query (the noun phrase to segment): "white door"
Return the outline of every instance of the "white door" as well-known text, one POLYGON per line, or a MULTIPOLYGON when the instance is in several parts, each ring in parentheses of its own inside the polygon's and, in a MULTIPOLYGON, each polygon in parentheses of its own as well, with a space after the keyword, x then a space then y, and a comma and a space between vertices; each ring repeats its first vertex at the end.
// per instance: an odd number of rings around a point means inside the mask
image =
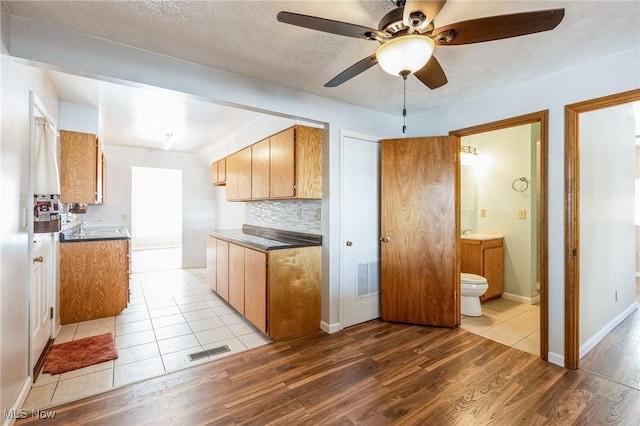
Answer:
POLYGON ((48 341, 51 336, 51 323, 52 291, 51 248, 51 243, 49 239, 43 239, 35 243, 33 253, 33 275, 31 297, 31 346, 30 371, 32 371, 39 358, 46 346, 48 341))
POLYGON ((357 137, 343 136, 341 143, 341 195, 340 222, 341 244, 341 276, 340 280, 342 301, 341 306, 341 318, 342 328, 374 319, 379 317, 380 294, 379 289, 379 183, 380 145, 378 141, 357 137))

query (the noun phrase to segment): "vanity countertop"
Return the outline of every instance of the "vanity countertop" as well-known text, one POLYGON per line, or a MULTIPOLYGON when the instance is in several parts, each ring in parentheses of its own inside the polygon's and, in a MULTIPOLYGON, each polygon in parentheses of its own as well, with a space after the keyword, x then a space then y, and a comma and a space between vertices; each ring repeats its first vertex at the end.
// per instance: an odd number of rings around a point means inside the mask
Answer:
POLYGON ((485 241, 487 240, 500 239, 504 238, 503 234, 498 232, 480 232, 476 233, 471 233, 464 235, 460 237, 461 239, 476 240, 485 241))

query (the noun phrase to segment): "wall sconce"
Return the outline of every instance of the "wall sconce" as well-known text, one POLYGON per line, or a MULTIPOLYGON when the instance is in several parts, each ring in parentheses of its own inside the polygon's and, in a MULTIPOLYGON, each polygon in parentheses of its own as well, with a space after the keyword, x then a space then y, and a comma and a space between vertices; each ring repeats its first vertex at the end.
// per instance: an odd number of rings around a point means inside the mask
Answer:
POLYGON ((477 151, 475 147, 469 146, 460 146, 460 161, 461 165, 473 165, 477 157, 477 151))

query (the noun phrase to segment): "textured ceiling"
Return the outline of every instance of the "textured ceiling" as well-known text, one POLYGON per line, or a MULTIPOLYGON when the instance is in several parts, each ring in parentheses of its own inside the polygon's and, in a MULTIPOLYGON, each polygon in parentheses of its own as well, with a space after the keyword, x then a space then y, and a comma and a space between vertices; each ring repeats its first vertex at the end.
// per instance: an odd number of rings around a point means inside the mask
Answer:
MULTIPOLYGON (((402 107, 402 80, 386 74, 377 66, 336 88, 324 88, 324 84, 347 67, 375 52, 378 43, 309 30, 277 22, 276 15, 281 10, 318 16, 377 28, 379 19, 394 6, 388 1, 331 0, 327 1, 128 1, 72 2, 56 1, 7 1, 12 14, 213 67, 374 110, 399 115, 402 107)), ((435 19, 436 27, 464 20, 494 15, 562 7, 566 9, 565 18, 555 30, 511 39, 463 46, 437 46, 435 54, 447 75, 449 84, 432 91, 413 78, 408 81, 407 104, 412 115, 491 92, 640 45, 640 1, 503 1, 497 2, 449 0, 435 19)))

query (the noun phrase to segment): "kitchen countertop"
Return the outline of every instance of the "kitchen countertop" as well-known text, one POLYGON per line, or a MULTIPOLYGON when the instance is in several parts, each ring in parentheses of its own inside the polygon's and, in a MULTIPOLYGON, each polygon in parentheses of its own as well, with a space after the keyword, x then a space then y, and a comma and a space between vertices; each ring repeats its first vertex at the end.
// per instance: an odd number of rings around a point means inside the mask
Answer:
POLYGON ((124 226, 101 226, 99 227, 92 227, 86 228, 83 233, 80 231, 80 227, 76 227, 60 232, 60 243, 72 242, 93 241, 127 240, 131 239, 128 229, 124 226))
POLYGON ((241 229, 231 229, 207 230, 207 234, 213 237, 235 243, 262 251, 318 246, 322 245, 322 235, 260 227, 251 225, 243 225, 241 229))

